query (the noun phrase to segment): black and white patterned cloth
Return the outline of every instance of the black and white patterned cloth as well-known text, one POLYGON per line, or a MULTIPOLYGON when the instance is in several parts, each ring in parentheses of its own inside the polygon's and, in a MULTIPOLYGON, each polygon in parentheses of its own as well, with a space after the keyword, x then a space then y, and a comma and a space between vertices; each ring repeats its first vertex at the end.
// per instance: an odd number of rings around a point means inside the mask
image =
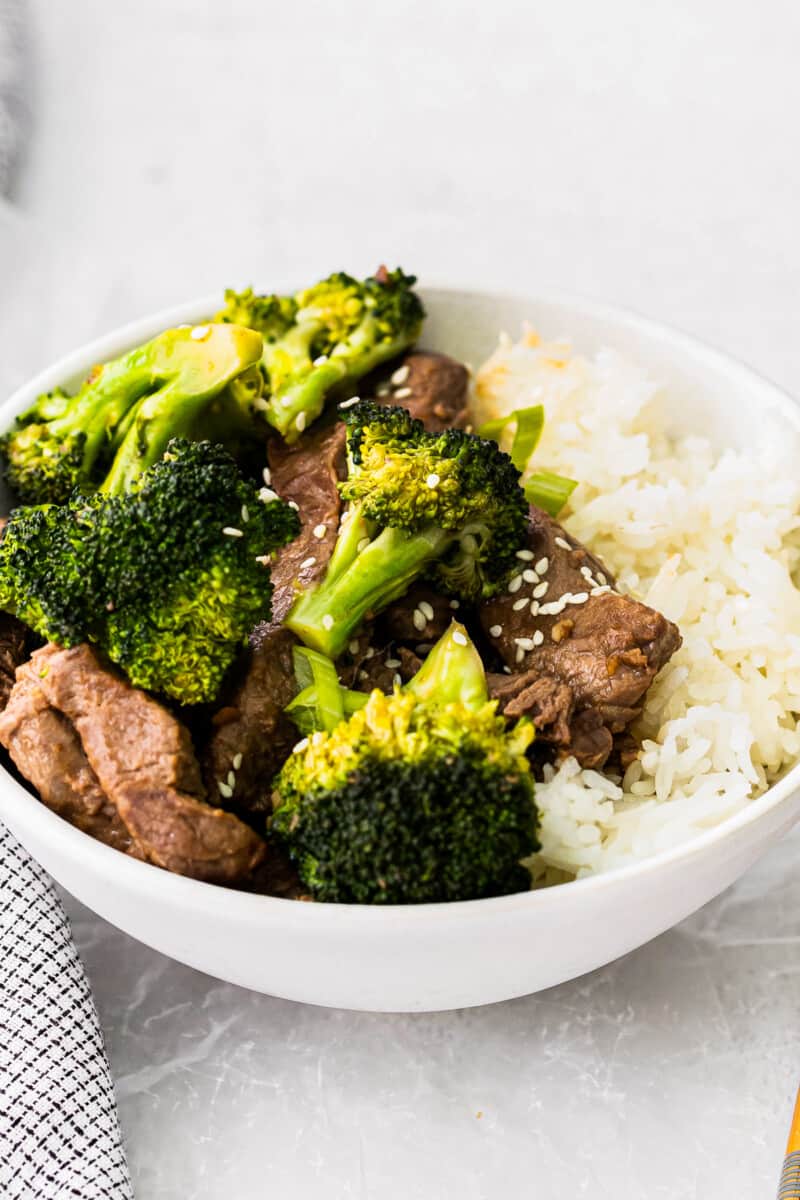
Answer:
POLYGON ((122 1145, 111 1078, 92 995, 61 904, 50 879, 4 827, 0 826, 0 1195, 6 1200, 131 1200, 133 1195, 122 1145))
MULTIPOLYGON (((96 1010, 63 907, 48 875, 0 824, 0 1198, 6 1200, 132 1200, 133 1195, 123 1149, 111 1078, 96 1010)), ((26 108, 25 13, 23 0, 0 0, 0 197, 8 191, 23 139, 26 108)), ((0 201, 0 278, 20 280, 20 257, 25 255, 13 217, 0 201)), ((0 304, 0 351, 4 358, 15 355, 16 334, 0 304)))

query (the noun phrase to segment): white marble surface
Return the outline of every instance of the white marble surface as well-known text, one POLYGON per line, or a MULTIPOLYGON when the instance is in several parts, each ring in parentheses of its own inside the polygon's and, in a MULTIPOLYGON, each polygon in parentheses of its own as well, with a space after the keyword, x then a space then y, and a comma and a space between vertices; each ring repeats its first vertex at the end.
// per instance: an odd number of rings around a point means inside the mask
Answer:
MULTIPOLYGON (((74 0, 68 5, 34 0, 36 127, 16 199, 21 214, 16 261, 2 263, 0 306, 11 307, 7 281, 35 272, 36 326, 20 314, 2 326, 4 385, 81 339, 141 312, 224 284, 398 260, 428 277, 521 286, 558 285, 605 297, 677 323, 739 355, 800 393, 797 111, 800 10, 793 0, 703 0, 459 4, 442 0, 283 5, 256 0, 74 0)), ((649 946, 592 976, 534 997, 482 1010, 416 1017, 332 1013, 246 993, 170 963, 68 902, 107 1038, 139 1200, 244 1199, 283 1192, 294 1199, 459 1200, 529 1197, 757 1197, 773 1195, 800 1059, 800 891, 795 834, 719 901, 649 946)))

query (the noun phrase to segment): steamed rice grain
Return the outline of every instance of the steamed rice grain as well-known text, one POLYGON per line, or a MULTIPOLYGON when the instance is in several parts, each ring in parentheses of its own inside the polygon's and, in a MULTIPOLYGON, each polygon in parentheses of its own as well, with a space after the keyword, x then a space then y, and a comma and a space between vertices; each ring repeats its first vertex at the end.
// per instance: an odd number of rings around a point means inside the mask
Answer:
POLYGON ((547 418, 534 463, 581 481, 562 519, 567 529, 610 565, 619 585, 679 624, 684 644, 654 682, 635 732, 641 741, 640 755, 621 779, 610 779, 569 760, 547 771, 537 790, 542 848, 531 864, 536 879, 544 882, 603 871, 681 843, 741 810, 800 756, 800 592, 795 583, 800 565, 800 474, 796 469, 800 442, 765 426, 759 441, 745 451, 717 451, 703 437, 668 437, 669 397, 642 368, 609 349, 591 358, 576 356, 566 342, 544 344, 531 332, 514 344, 507 337, 477 373, 473 403, 475 424, 541 402, 547 418))

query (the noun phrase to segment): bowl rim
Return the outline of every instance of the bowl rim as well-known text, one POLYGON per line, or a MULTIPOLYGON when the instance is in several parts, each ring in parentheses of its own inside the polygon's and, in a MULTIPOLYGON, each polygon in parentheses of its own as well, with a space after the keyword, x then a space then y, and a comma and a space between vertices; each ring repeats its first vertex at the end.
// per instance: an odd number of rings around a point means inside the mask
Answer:
MULTIPOLYGON (((800 760, 775 783, 735 815, 681 843, 640 860, 548 888, 483 899, 404 905, 376 905, 299 902, 282 897, 249 893, 178 875, 128 856, 92 838, 47 808, 6 770, 0 767, 0 816, 13 829, 24 827, 38 842, 61 842, 64 855, 109 878, 124 879, 132 891, 158 886, 164 901, 220 916, 223 910, 238 921, 258 925, 289 922, 298 926, 330 924, 338 928, 346 914, 351 921, 395 925, 401 915, 404 921, 447 924, 463 917, 501 917, 533 909, 546 910, 625 884, 683 861, 699 857, 785 804, 800 787, 800 760)), ((418 289, 446 302, 449 297, 473 297, 485 301, 554 305, 574 314, 623 325, 670 350, 719 375, 735 378, 763 396, 800 432, 800 404, 785 390, 745 362, 676 327, 627 308, 554 287, 530 291, 460 285, 433 279, 418 289)), ((16 413, 40 393, 65 382, 105 358, 118 354, 124 345, 148 338, 169 325, 204 321, 220 301, 217 293, 159 309, 131 320, 65 354, 17 388, 0 405, 0 422, 8 412, 16 413)))

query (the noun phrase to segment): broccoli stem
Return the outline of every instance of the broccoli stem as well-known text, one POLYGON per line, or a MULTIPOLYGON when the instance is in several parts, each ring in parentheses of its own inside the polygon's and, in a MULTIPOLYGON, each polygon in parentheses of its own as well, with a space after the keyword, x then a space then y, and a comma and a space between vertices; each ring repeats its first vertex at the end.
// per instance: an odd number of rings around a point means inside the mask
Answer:
POLYGON ((347 375, 347 365, 329 358, 313 367, 308 375, 268 402, 266 415, 268 420, 281 434, 289 445, 294 443, 300 435, 323 411, 328 392, 347 375))
POLYGON ((406 684, 404 690, 412 693, 422 701, 437 705, 460 704, 477 712, 489 699, 484 666, 480 656, 463 625, 454 621, 431 650, 417 674, 406 684))
POLYGON ((410 533, 390 527, 385 529, 365 548, 359 552, 356 559, 332 579, 327 576, 316 589, 300 595, 284 622, 306 644, 334 659, 341 653, 370 610, 379 610, 403 595, 429 562, 436 561, 454 537, 435 525, 416 533, 410 533))

